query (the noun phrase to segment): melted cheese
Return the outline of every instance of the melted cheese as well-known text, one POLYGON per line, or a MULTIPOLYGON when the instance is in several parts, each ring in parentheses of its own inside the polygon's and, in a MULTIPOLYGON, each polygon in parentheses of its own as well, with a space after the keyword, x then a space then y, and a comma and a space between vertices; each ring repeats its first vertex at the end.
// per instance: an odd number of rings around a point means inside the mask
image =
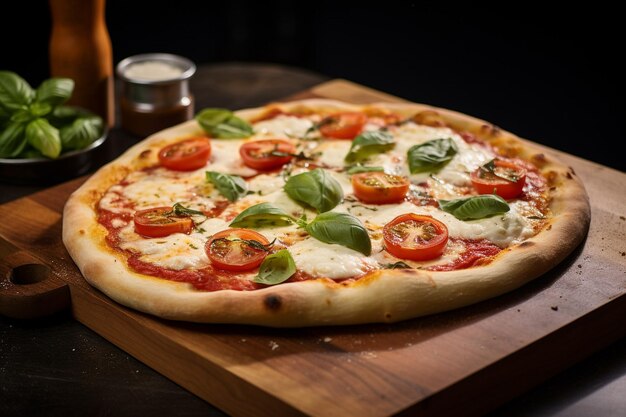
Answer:
POLYGON ((313 122, 305 118, 284 115, 280 115, 272 119, 259 122, 254 125, 254 131, 259 136, 265 136, 275 138, 280 138, 303 137, 309 129, 313 126, 313 122))
POLYGON ((374 259, 364 256, 358 252, 340 245, 323 243, 313 238, 308 238, 292 245, 289 249, 294 259, 297 268, 314 277, 326 277, 334 279, 347 278, 357 275, 361 275, 378 266, 374 259))

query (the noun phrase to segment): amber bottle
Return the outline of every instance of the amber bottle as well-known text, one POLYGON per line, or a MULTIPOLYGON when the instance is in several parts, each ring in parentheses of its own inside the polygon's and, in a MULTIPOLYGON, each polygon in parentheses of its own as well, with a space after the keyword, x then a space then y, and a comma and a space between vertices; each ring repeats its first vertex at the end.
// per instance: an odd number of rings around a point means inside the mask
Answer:
POLYGON ((113 63, 111 42, 105 20, 105 0, 49 0, 52 18, 52 29, 49 47, 51 76, 72 78, 75 83, 74 92, 68 104, 83 107, 101 116, 108 126, 112 127, 114 123, 113 63))

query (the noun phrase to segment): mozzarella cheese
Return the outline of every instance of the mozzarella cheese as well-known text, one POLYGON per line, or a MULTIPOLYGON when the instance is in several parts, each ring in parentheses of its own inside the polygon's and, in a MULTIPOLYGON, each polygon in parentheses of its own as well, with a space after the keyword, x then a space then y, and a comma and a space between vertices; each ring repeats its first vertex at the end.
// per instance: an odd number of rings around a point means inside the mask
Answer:
POLYGON ((377 262, 373 259, 369 257, 364 257, 361 253, 346 247, 335 244, 329 244, 321 242, 310 237, 296 243, 289 248, 297 268, 314 277, 326 277, 334 279, 347 278, 366 273, 368 271, 377 267, 377 262))
POLYGON ((303 137, 313 125, 313 122, 305 118, 284 115, 280 115, 275 118, 259 122, 254 125, 254 131, 259 136, 265 136, 275 138, 280 138, 303 137))
MULTIPOLYGON (((212 140, 212 156, 207 166, 193 172, 176 172, 162 168, 133 172, 125 180, 125 185, 113 185, 98 203, 101 209, 117 213, 132 213, 136 210, 171 205, 176 202, 197 210, 209 210, 215 206, 215 201, 223 198, 205 178, 205 172, 209 170, 248 177, 249 194, 231 204, 218 217, 205 220, 189 235, 177 233, 166 237, 148 239, 135 234, 133 223, 117 219, 112 220, 112 226, 120 230, 121 248, 138 254, 140 260, 174 270, 202 268, 210 264, 203 247, 210 236, 227 228, 234 217, 252 205, 267 202, 298 218, 304 215, 311 221, 316 213, 292 201, 283 190, 286 173, 260 173, 245 166, 239 156, 239 148, 246 140, 212 140)), ((409 202, 385 205, 372 205, 362 204, 354 198, 350 176, 343 172, 344 158, 351 146, 351 140, 329 140, 320 142, 302 142, 299 149, 316 157, 315 163, 327 167, 333 178, 340 183, 346 199, 332 211, 349 213, 360 219, 369 231, 372 241, 372 256, 367 256, 341 245, 324 243, 313 238, 294 225, 258 230, 266 237, 288 247, 298 269, 311 276, 342 279, 361 275, 383 264, 395 263, 397 259, 383 249, 382 227, 396 217, 406 213, 414 213, 432 216, 447 225, 450 237, 469 239, 486 239, 503 248, 535 234, 527 216, 540 215, 531 204, 521 201, 512 202, 508 213, 480 220, 462 221, 436 207, 415 205, 409 202)), ((386 172, 409 177, 414 187, 437 198, 455 198, 461 196, 460 189, 472 185, 468 174, 495 157, 491 151, 477 144, 468 144, 451 129, 425 126, 410 122, 389 129, 396 141, 395 148, 385 153, 371 156, 364 164, 370 166, 382 166, 386 172), (409 175, 406 152, 412 147, 430 140, 450 137, 458 146, 458 154, 438 172, 409 175)), ((254 125, 255 135, 250 139, 303 137, 314 123, 302 117, 281 115, 273 119, 259 122, 254 125)), ((426 262, 406 262, 415 267, 424 267, 452 262, 464 249, 463 243, 451 241, 440 258, 426 262)), ((294 166, 291 170, 291 175, 306 171, 306 168, 294 166)))

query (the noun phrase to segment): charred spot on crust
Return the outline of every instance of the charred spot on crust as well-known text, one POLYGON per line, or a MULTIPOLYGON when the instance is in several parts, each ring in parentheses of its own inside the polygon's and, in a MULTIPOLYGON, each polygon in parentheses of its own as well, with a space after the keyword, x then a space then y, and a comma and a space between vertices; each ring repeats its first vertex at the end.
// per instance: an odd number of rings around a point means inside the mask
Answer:
POLYGON ((531 158, 531 162, 536 166, 539 168, 541 168, 547 163, 547 159, 544 153, 539 153, 538 154, 534 154, 531 158))
POLYGON ((385 319, 388 321, 390 321, 392 316, 391 313, 387 312, 386 314, 385 312, 385 319))
POLYGON ((495 125, 485 124, 480 127, 481 133, 494 137, 499 136, 501 129, 497 126, 495 125))
POLYGON ((282 304, 282 300, 280 296, 272 294, 268 295, 264 298, 264 304, 267 309, 273 311, 277 311, 281 308, 282 304))
POLYGON ((530 247, 534 246, 534 242, 530 241, 526 241, 522 242, 519 246, 520 247, 530 247))
POLYGON ((139 154, 139 158, 141 159, 145 159, 148 158, 151 153, 151 149, 147 149, 143 151, 139 154))
POLYGON ((569 171, 568 173, 567 171, 566 176, 568 179, 573 179, 573 177, 571 173, 569 171))
POLYGON ((558 173, 554 171, 548 171, 545 175, 549 185, 552 186, 556 184, 557 182, 558 177, 558 173))

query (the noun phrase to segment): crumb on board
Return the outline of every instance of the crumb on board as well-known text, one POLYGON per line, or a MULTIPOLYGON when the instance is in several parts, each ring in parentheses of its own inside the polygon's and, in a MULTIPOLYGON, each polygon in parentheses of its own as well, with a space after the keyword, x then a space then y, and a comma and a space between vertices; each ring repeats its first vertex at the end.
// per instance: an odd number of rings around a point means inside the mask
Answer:
POLYGON ((624 221, 625 219, 626 221, 626 217, 624 216, 619 216, 620 219, 624 221))
POLYGON ((332 341, 332 338, 330 337, 324 337, 323 341, 326 343, 328 343, 332 341))
POLYGON ((269 345, 272 351, 273 351, 279 348, 278 342, 277 344, 275 341, 269 341, 269 345))

